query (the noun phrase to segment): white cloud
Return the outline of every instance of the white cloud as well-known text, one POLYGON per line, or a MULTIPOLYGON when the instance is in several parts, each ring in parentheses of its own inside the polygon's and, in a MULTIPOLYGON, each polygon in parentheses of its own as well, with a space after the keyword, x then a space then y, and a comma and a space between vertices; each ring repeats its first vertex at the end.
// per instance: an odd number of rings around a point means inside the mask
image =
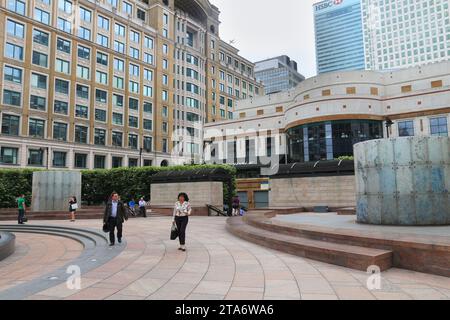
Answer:
POLYGON ((234 46, 238 48, 242 56, 253 62, 285 54, 297 61, 299 72, 308 77, 314 76, 316 72, 315 49, 313 14, 313 3, 318 2, 313 0, 210 0, 210 2, 217 6, 221 12, 220 36, 225 41, 235 40, 234 46))

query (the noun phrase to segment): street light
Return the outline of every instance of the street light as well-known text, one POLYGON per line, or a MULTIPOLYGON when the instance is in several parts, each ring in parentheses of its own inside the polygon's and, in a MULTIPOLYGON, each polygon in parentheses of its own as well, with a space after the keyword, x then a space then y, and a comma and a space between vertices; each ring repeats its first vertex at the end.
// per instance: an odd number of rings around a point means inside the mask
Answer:
POLYGON ((394 124, 392 120, 388 118, 386 120, 387 137, 388 139, 390 136, 390 129, 393 124, 394 124))

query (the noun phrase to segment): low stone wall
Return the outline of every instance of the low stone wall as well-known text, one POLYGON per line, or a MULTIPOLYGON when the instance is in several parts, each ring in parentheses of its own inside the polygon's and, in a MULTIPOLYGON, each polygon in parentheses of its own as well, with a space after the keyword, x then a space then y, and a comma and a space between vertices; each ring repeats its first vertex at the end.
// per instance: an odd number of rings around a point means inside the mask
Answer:
POLYGON ((206 207, 206 205, 211 205, 222 208, 224 203, 223 194, 223 182, 188 182, 186 183, 155 183, 151 185, 151 206, 168 207, 172 208, 176 201, 179 193, 184 192, 188 194, 192 207, 206 207))
POLYGON ((270 180, 269 203, 270 207, 302 207, 309 208, 317 206, 326 206, 335 208, 346 207, 356 207, 356 189, 355 178, 352 174, 351 176, 337 176, 315 177, 283 178, 270 180))

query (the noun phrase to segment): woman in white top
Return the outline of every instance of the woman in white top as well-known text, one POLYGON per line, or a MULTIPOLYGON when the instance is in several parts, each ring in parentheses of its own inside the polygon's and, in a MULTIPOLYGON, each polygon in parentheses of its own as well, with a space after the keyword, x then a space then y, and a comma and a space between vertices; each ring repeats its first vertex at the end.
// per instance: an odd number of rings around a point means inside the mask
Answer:
POLYGON ((175 223, 177 227, 179 234, 180 248, 178 249, 184 252, 186 251, 185 242, 185 237, 186 229, 188 222, 190 214, 191 216, 192 211, 188 196, 186 193, 180 193, 178 196, 178 201, 175 203, 173 215, 173 223, 175 223))

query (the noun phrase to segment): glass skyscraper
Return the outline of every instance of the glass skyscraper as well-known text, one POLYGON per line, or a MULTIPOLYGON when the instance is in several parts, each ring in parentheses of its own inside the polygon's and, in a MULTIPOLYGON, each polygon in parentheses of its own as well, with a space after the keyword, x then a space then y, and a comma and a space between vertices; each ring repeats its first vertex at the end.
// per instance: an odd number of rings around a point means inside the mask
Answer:
POLYGON ((361 0, 326 0, 321 2, 314 4, 314 12, 316 47, 317 70, 318 74, 342 70, 358 70, 365 69, 365 63, 364 44, 362 27, 361 0))

